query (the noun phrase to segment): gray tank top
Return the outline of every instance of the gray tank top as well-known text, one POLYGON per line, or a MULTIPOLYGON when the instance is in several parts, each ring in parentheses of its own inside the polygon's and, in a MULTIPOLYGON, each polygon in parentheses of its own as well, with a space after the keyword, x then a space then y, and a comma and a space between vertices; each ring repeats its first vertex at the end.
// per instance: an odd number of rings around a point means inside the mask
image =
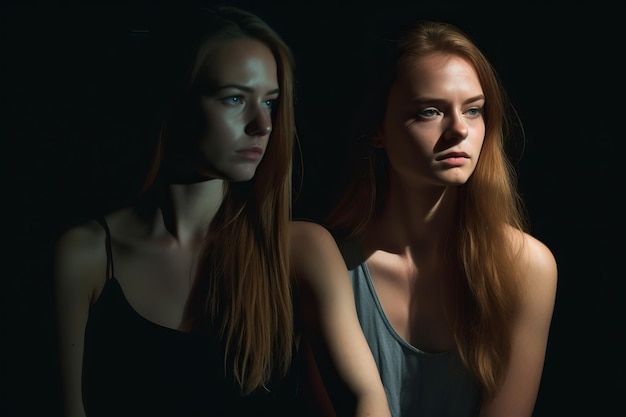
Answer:
POLYGON ((353 286, 358 317, 378 367, 393 417, 469 417, 478 415, 480 400, 479 386, 476 380, 463 365, 455 351, 433 354, 422 351, 409 344, 397 334, 386 317, 376 293, 366 264, 357 241, 346 241, 339 244, 350 273, 353 286))

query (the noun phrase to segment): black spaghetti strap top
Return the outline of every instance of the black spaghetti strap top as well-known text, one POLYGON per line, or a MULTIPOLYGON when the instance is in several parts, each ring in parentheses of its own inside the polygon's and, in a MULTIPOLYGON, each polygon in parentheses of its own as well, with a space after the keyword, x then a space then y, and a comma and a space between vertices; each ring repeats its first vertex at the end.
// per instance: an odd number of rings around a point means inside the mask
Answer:
POLYGON ((276 379, 268 386, 269 390, 260 389, 248 395, 242 395, 232 376, 224 374, 224 351, 216 336, 205 332, 183 332, 158 325, 143 318, 129 304, 115 275, 112 253, 110 232, 105 219, 99 219, 106 233, 107 271, 107 281, 98 299, 91 307, 85 333, 83 377, 83 396, 87 417, 118 417, 122 416, 147 417, 253 416, 263 414, 275 416, 297 416, 296 408, 297 380, 295 369, 285 378, 276 379))
POLYGON ((97 220, 105 231, 105 248, 107 256, 107 267, 106 274, 107 280, 114 276, 114 272, 112 252, 111 239, 111 235, 109 227, 104 217, 99 217, 97 220))

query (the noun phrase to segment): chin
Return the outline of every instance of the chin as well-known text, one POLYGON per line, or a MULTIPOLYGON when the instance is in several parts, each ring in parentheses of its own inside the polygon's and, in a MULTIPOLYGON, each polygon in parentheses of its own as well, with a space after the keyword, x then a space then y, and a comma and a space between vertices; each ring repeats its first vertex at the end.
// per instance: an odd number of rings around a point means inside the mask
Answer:
POLYGON ((255 177, 256 173, 256 169, 250 169, 252 170, 244 169, 231 169, 229 170, 224 169, 220 170, 214 170, 215 174, 214 176, 222 179, 229 182, 244 182, 249 181, 255 177))
POLYGON ((466 184, 468 180, 468 178, 462 177, 455 177, 453 178, 443 178, 442 181, 446 186, 460 186, 466 184))
POLYGON ((245 182, 249 181, 253 179, 255 175, 254 171, 253 173, 243 174, 239 174, 233 175, 228 178, 229 181, 234 182, 245 182))

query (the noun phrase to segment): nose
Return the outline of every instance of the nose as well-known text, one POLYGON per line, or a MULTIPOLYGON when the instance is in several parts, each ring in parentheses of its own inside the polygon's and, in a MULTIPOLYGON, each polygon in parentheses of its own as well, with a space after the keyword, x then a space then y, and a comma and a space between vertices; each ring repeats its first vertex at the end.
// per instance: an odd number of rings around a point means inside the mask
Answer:
POLYGON ((467 137, 468 133, 468 128, 461 114, 455 112, 450 115, 448 119, 448 125, 445 132, 444 137, 449 140, 461 140, 467 137))
POLYGON ((272 129, 272 125, 271 110, 264 107, 260 105, 255 105, 251 112, 250 120, 247 124, 245 130, 248 135, 253 136, 261 136, 268 135, 272 129))

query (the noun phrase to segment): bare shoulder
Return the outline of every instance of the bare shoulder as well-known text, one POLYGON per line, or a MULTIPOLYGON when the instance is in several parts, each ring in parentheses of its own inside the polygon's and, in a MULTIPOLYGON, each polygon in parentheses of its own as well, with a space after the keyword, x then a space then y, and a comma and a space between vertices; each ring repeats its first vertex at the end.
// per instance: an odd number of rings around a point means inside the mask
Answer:
POLYGON ((323 226, 316 223, 304 221, 293 221, 291 229, 291 245, 290 245, 292 265, 297 275, 301 278, 319 281, 334 276, 334 271, 341 271, 346 268, 343 259, 332 234, 323 226))
POLYGON ((291 221, 290 248, 292 255, 292 259, 299 263, 313 261, 316 259, 326 259, 327 256, 332 256, 334 251, 338 250, 334 239, 332 235, 326 228, 319 224, 307 221, 291 221))
POLYGON ((543 304, 544 308, 551 311, 553 307, 556 294, 558 274, 557 262, 552 252, 548 246, 541 241, 530 234, 519 231, 515 231, 513 235, 513 240, 517 243, 521 243, 520 250, 521 271, 520 278, 524 304, 543 304))
POLYGON ((320 224, 308 221, 303 221, 300 220, 291 222, 291 244, 301 248, 311 245, 334 243, 334 238, 328 230, 320 224))
MULTIPOLYGON (((557 275, 557 262, 551 250, 542 242, 536 238, 524 232, 522 236, 524 242, 523 251, 523 258, 527 266, 529 278, 534 276, 537 280, 544 281, 543 285, 552 285, 556 283, 557 275)), ((540 282, 536 285, 542 285, 540 282)))
POLYGON ((98 244, 104 249, 105 232, 102 226, 97 221, 93 220, 82 224, 74 226, 63 232, 57 241, 55 246, 56 250, 56 256, 62 258, 68 256, 73 258, 77 255, 90 255, 98 244))
MULTIPOLYGON (((94 219, 74 226, 66 230, 59 238, 56 242, 55 251, 55 257, 57 264, 64 265, 71 268, 88 268, 94 265, 100 266, 106 263, 106 233, 103 225, 98 221, 94 219)), ((106 215, 106 221, 111 229, 112 240, 116 241, 119 237, 114 230, 127 230, 132 228, 133 222, 133 207, 126 207, 110 213, 106 215)))
POLYGON ((73 287, 77 290, 81 288, 92 296, 97 287, 98 283, 104 283, 106 276, 107 255, 106 250, 106 234, 102 226, 97 221, 93 220, 82 224, 74 226, 63 233, 56 241, 54 259, 55 267, 54 271, 57 287, 62 288, 73 287))

